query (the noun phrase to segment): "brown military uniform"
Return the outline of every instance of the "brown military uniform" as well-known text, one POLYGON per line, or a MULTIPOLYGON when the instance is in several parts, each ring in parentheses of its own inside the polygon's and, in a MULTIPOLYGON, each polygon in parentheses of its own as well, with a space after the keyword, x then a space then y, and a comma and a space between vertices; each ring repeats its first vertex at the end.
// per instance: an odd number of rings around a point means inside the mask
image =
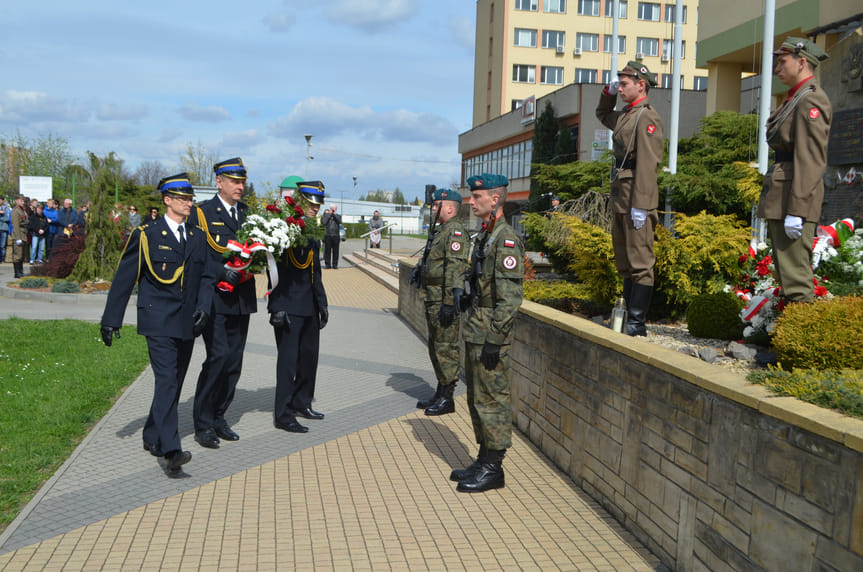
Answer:
POLYGON ((768 220, 768 232, 773 244, 775 269, 786 298, 797 301, 810 301, 813 297, 813 275, 810 267, 812 244, 816 227, 819 221, 824 194, 823 176, 826 166, 827 145, 832 111, 827 94, 810 77, 768 118, 768 144, 775 152, 775 161, 771 171, 765 177, 757 215, 768 220), (802 237, 796 240, 788 239, 784 229, 784 219, 787 214, 804 218, 802 237))
POLYGON ((631 279, 636 283, 652 285, 654 280, 653 271, 655 260, 653 249, 654 229, 658 221, 656 210, 658 205, 657 169, 663 158, 663 128, 659 113, 650 105, 647 97, 621 110, 613 110, 618 97, 603 92, 596 110, 596 115, 603 125, 613 130, 613 148, 616 176, 611 185, 611 206, 614 217, 612 235, 617 270, 624 279, 631 279), (647 210, 647 220, 640 230, 634 229, 630 213, 632 208, 647 210))
POLYGON ((28 245, 28 234, 29 216, 27 211, 17 206, 12 209, 10 217, 11 221, 11 238, 13 246, 12 263, 23 263, 27 258, 29 250, 28 245))

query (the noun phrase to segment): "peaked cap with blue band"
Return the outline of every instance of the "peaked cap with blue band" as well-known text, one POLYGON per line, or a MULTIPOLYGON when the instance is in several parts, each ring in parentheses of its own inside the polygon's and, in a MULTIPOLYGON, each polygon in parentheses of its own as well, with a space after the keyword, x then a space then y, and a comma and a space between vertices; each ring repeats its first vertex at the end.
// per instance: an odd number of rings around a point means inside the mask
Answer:
POLYGON ((241 158, 235 157, 215 164, 213 168, 216 175, 229 177, 235 179, 247 179, 247 173, 241 158))
POLYGON ((462 203, 462 197, 458 192, 451 189, 438 189, 434 191, 432 199, 433 201, 446 200, 462 203))
POLYGON ((477 190, 488 190, 500 187, 504 187, 508 186, 508 179, 502 175, 484 173, 477 176, 473 176, 467 179, 467 183, 472 191, 477 190))
POLYGON ((325 196, 324 189, 324 184, 320 181, 301 181, 296 183, 298 191, 310 202, 314 204, 320 205, 324 203, 325 196))
POLYGON ((157 188, 162 194, 168 193, 183 196, 194 197, 194 189, 186 172, 178 174, 166 177, 159 181, 157 188))

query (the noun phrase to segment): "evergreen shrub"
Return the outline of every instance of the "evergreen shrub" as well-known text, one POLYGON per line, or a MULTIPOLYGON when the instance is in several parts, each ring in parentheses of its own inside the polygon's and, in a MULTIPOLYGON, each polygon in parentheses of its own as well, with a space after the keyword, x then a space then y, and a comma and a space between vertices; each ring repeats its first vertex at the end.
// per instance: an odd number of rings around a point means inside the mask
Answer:
POLYGON ((744 325, 740 318, 739 314, 744 305, 742 300, 730 293, 722 292, 701 294, 694 297, 688 308, 686 316, 688 330, 692 335, 697 337, 727 340, 738 340, 742 338, 744 325))
POLYGON ((748 380, 767 387, 778 394, 795 397, 799 399, 822 407, 835 409, 845 414, 863 419, 863 371, 856 369, 830 370, 822 371, 798 368, 791 372, 770 367, 767 371, 757 371, 749 374, 748 380))
POLYGON ((76 293, 80 292, 80 288, 78 284, 74 282, 63 280, 59 280, 54 283, 51 291, 55 293, 76 293))
POLYGON ((863 297, 851 296, 817 301, 807 304, 791 304, 785 307, 773 333, 772 344, 780 364, 784 369, 811 368, 822 370, 863 369, 863 346, 860 342, 863 337, 863 297))
POLYGON ((26 289, 34 289, 43 288, 48 286, 48 282, 43 278, 24 278, 19 283, 19 287, 26 289))

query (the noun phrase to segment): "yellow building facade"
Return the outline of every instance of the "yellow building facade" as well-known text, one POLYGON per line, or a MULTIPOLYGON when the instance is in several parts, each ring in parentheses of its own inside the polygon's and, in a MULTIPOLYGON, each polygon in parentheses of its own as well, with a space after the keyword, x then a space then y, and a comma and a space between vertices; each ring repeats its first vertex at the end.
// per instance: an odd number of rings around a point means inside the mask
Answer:
MULTIPOLYGON (((593 84, 608 83, 611 75, 613 0, 477 0, 473 125, 477 126, 519 107, 524 100, 532 96, 539 98, 572 83, 593 84)), ((622 68, 628 60, 638 60, 658 75, 659 86, 671 88, 674 28, 676 2, 645 2, 620 0, 618 31, 618 68, 622 68)), ((686 0, 683 4, 682 58, 681 63, 682 89, 707 90, 707 73, 696 68, 696 47, 699 0, 686 0)))

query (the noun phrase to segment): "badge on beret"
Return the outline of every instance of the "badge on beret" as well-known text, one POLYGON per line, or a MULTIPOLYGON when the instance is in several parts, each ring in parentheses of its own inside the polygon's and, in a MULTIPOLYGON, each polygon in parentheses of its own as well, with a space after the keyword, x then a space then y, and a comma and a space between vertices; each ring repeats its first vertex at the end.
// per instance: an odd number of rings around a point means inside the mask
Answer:
POLYGON ((504 246, 507 247, 513 247, 515 246, 515 242, 512 240, 506 240, 505 238, 504 242, 504 246))
POLYGON ((461 250, 461 243, 456 241, 451 242, 451 247, 450 247, 453 252, 457 252, 461 250))
POLYGON ((516 257, 512 255, 509 255, 503 258, 502 264, 505 269, 510 270, 515 269, 517 265, 517 261, 516 257))
POLYGON ((814 120, 818 119, 820 115, 820 111, 818 108, 814 107, 809 110, 809 118, 810 120, 814 120))
POLYGON ((654 124, 650 124, 647 128, 647 132, 649 135, 653 135, 655 132, 656 128, 654 124))

